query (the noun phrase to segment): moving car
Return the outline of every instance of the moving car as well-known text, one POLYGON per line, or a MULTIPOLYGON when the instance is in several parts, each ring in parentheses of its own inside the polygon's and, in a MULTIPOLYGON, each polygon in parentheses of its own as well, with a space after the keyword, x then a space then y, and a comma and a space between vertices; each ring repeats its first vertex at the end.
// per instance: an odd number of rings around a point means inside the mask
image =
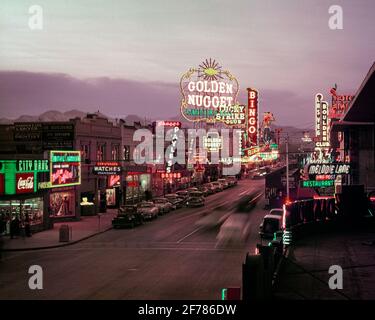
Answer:
POLYGON ((143 224, 143 218, 142 214, 138 213, 137 210, 137 206, 133 205, 124 205, 119 208, 117 216, 112 219, 112 224, 113 228, 117 228, 128 227, 132 228, 136 226, 136 225, 140 225, 143 224))
POLYGON ((138 204, 137 211, 139 213, 142 215, 144 220, 150 220, 158 217, 159 211, 158 207, 152 202, 150 201, 145 201, 138 204))
POLYGON ((239 212, 249 213, 256 205, 260 199, 263 194, 262 192, 256 191, 249 194, 247 194, 241 197, 237 204, 237 206, 236 211, 239 212))
POLYGON ((166 213, 171 211, 172 210, 176 209, 176 206, 171 203, 167 198, 159 197, 154 199, 153 198, 153 202, 159 209, 159 213, 166 213))
POLYGON ((281 230, 282 224, 282 216, 278 215, 274 215, 268 214, 263 218, 263 221, 260 226, 260 230, 259 233, 261 238, 273 238, 275 232, 281 230))
POLYGON ((239 213, 234 213, 229 216, 221 226, 219 232, 217 236, 217 246, 234 245, 238 245, 243 244, 248 236, 249 232, 250 222, 249 216, 247 214, 239 213))

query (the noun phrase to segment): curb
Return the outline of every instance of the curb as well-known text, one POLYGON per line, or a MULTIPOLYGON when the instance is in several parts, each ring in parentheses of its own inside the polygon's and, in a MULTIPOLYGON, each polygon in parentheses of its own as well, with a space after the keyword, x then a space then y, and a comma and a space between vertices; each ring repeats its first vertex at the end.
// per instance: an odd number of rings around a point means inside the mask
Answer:
POLYGON ((288 260, 290 255, 293 248, 291 246, 287 246, 289 247, 286 247, 275 270, 273 277, 272 286, 274 287, 276 286, 280 276, 280 272, 283 264, 286 260, 288 260))
POLYGON ((5 249, 0 249, 0 252, 8 252, 27 251, 34 251, 41 250, 58 248, 72 245, 76 244, 80 242, 96 236, 104 233, 114 228, 111 226, 104 230, 84 237, 80 239, 70 242, 54 245, 38 247, 23 248, 5 249))

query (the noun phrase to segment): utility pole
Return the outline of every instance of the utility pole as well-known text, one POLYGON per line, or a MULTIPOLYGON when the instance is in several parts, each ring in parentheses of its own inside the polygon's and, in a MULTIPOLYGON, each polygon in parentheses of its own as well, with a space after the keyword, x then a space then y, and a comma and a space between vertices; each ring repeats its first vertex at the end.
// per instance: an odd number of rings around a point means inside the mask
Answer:
POLYGON ((289 137, 287 133, 286 140, 286 181, 287 197, 287 201, 289 201, 289 151, 288 149, 289 137))

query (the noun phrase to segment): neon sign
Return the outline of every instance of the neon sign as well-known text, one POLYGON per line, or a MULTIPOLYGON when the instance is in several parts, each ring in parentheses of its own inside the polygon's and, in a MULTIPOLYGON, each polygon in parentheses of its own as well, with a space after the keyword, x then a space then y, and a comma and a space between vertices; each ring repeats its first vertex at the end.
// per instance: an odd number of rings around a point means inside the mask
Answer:
POLYGON ((248 137, 247 142, 248 140, 247 146, 250 147, 258 145, 258 91, 255 89, 249 88, 247 89, 248 93, 248 109, 247 130, 247 135, 248 137))
POLYGON ((304 188, 317 188, 330 187, 334 186, 334 180, 318 180, 320 181, 312 180, 304 180, 306 181, 301 181, 301 186, 304 188))
POLYGON ((211 152, 215 152, 220 150, 221 148, 222 150, 223 141, 222 137, 220 137, 218 133, 212 132, 205 136, 203 138, 203 148, 211 152))
POLYGON ((340 119, 343 114, 348 110, 350 102, 354 99, 354 95, 338 95, 337 92, 337 85, 336 83, 334 87, 330 89, 330 93, 332 97, 332 104, 329 113, 329 118, 332 119, 340 119))
POLYGON ((349 174, 350 172, 350 164, 346 163, 334 163, 330 164, 329 163, 325 164, 310 164, 308 168, 308 174, 311 175, 336 175, 349 174))
POLYGON ((77 185, 81 184, 81 178, 80 155, 81 155, 80 151, 51 151, 50 156, 50 183, 49 187, 57 187, 77 185))
POLYGON ((100 175, 118 175, 122 170, 122 169, 121 165, 117 162, 97 162, 93 169, 93 173, 100 175))
POLYGON ((202 121, 214 123, 215 122, 224 122, 229 121, 225 115, 228 111, 225 109, 235 105, 239 89, 238 80, 228 71, 222 69, 218 62, 210 58, 201 63, 198 68, 192 68, 182 75, 180 82, 180 88, 182 96, 180 109, 183 117, 189 121, 198 122, 202 121))
POLYGON ((329 140, 328 121, 328 103, 323 100, 323 94, 319 93, 315 95, 315 135, 316 133, 315 142, 316 150, 328 149, 330 146, 329 140))

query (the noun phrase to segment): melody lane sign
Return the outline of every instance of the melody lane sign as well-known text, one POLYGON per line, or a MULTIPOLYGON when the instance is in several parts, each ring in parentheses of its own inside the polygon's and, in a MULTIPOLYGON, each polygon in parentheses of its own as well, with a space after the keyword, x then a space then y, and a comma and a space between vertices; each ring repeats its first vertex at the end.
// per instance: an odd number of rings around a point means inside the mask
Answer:
POLYGON ((311 175, 335 175, 350 174, 350 164, 346 163, 334 163, 332 164, 311 164, 308 169, 308 174, 311 175))

